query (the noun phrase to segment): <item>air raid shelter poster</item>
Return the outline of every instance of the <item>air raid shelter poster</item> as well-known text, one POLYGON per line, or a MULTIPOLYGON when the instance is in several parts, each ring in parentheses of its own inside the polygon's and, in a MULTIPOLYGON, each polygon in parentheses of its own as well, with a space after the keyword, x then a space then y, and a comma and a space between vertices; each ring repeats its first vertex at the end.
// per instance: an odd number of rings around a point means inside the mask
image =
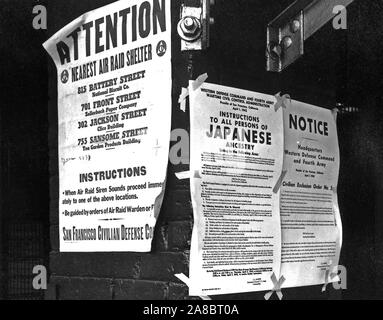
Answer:
POLYGON ((134 0, 116 2, 83 15, 62 29, 43 45, 56 63, 58 83, 59 159, 60 197, 60 252, 128 251, 150 252, 154 229, 164 193, 168 159, 171 119, 171 41, 170 2, 163 0, 144 1, 134 0))

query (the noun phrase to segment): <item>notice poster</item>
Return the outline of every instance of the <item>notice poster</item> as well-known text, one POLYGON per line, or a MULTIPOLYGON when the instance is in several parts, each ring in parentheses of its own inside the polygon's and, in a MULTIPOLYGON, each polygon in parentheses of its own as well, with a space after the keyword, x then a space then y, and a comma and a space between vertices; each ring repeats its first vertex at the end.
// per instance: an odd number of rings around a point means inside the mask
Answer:
MULTIPOLYGON (((194 216, 194 224, 191 247, 189 295, 203 295, 201 296, 268 290, 274 287, 271 278, 272 273, 279 274, 281 247, 279 205, 279 192, 273 191, 282 171, 283 159, 283 114, 282 109, 274 111, 275 97, 253 92, 205 83, 195 90, 190 89, 191 133, 191 161, 190 165, 191 177, 191 193, 194 216)), ((199 86, 196 82, 192 82, 189 87, 199 86)))
MULTIPOLYGON (((284 128, 285 133, 284 168, 286 174, 281 189, 281 203, 280 208, 282 235, 281 275, 286 279, 282 287, 293 287, 324 284, 326 280, 326 271, 334 272, 338 265, 342 239, 342 228, 337 197, 337 188, 340 159, 336 123, 335 118, 331 111, 296 101, 292 101, 291 105, 284 110, 284 128)), ((329 277, 327 282, 332 282, 329 277)), ((331 280, 336 281, 337 277, 331 280)))
POLYGON ((44 45, 56 64, 58 80, 59 166, 59 182, 60 252, 126 251, 150 252, 154 228, 162 201, 165 186, 169 147, 171 123, 171 41, 170 2, 163 0, 132 0, 116 2, 82 15, 50 38, 44 45))

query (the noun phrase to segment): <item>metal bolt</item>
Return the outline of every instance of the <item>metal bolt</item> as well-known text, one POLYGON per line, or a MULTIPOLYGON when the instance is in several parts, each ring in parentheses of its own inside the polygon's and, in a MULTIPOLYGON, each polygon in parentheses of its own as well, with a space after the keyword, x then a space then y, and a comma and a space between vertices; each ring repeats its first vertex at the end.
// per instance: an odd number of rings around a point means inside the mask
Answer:
POLYGON ((291 38, 292 37, 287 36, 283 38, 282 41, 282 45, 284 49, 288 49, 292 44, 293 42, 291 38))
POLYGON ((214 25, 215 23, 215 19, 212 17, 209 18, 209 23, 210 25, 214 25))
POLYGON ((200 26, 196 18, 192 17, 186 17, 182 20, 181 25, 181 29, 183 33, 187 36, 193 36, 199 32, 200 30, 200 26))
POLYGON ((214 6, 215 4, 215 0, 211 0, 209 1, 211 6, 214 6))
POLYGON ((191 30, 194 28, 195 24, 194 20, 192 19, 194 18, 188 17, 184 19, 183 23, 186 29, 191 30))
POLYGON ((293 20, 290 24, 290 29, 292 33, 295 33, 300 29, 301 25, 300 21, 296 20, 293 20))
POLYGON ((177 29, 178 33, 183 40, 191 42, 196 40, 200 37, 202 30, 201 24, 199 20, 195 17, 191 16, 187 16, 180 20, 178 24, 177 29))
POLYGON ((282 53, 282 49, 281 45, 275 43, 271 43, 269 47, 269 53, 272 59, 276 60, 281 58, 282 53))

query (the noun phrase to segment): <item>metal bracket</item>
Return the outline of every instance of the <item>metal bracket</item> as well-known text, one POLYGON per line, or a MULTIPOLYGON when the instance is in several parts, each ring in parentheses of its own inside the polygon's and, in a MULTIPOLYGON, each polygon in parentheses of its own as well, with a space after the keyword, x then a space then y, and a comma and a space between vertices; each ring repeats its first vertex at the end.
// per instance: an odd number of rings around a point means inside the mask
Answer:
POLYGON ((281 14, 268 24, 267 33, 267 71, 278 72, 282 71, 304 54, 304 42, 330 20, 335 17, 334 8, 340 5, 346 7, 355 0, 296 0, 293 4, 286 9, 281 14))
POLYGON ((214 22, 210 16, 210 6, 214 4, 214 0, 200 0, 200 7, 192 7, 182 4, 181 9, 180 20, 177 26, 177 30, 179 35, 181 39, 181 51, 205 50, 209 47, 210 41, 210 25, 214 22))
POLYGON ((274 21, 269 24, 267 30, 267 71, 276 71, 281 72, 286 67, 291 64, 301 56, 304 54, 304 36, 303 29, 304 31, 303 11, 301 11, 288 23, 284 23, 279 25, 274 21))

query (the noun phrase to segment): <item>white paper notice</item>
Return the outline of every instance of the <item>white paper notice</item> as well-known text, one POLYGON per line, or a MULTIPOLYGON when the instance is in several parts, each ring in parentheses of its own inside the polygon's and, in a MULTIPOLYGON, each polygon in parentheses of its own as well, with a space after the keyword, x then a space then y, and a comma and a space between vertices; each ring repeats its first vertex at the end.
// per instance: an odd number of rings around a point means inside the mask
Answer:
POLYGON ((59 208, 60 222, 60 252, 125 251, 147 252, 151 250, 153 231, 162 201, 167 169, 171 122, 171 41, 170 0, 132 0, 116 2, 85 14, 62 29, 43 45, 56 63, 58 79, 59 164, 60 203, 59 208))
POLYGON ((284 168, 287 172, 281 188, 281 204, 280 209, 282 233, 282 258, 281 273, 286 279, 282 287, 291 287, 325 284, 326 270, 333 272, 338 265, 342 238, 342 228, 336 190, 338 179, 340 159, 336 123, 332 111, 295 101, 292 101, 291 105, 284 111, 285 149, 284 168))
MULTIPOLYGON (((194 91, 190 89, 191 135, 191 189, 194 217, 194 223, 191 250, 189 294, 199 296, 268 290, 273 288, 271 277, 272 273, 279 274, 281 247, 279 205, 279 192, 274 193, 273 189, 281 174, 283 162, 283 117, 282 110, 274 111, 275 97, 247 91, 205 83, 194 91)), ((188 88, 193 88, 192 82, 188 88)))

